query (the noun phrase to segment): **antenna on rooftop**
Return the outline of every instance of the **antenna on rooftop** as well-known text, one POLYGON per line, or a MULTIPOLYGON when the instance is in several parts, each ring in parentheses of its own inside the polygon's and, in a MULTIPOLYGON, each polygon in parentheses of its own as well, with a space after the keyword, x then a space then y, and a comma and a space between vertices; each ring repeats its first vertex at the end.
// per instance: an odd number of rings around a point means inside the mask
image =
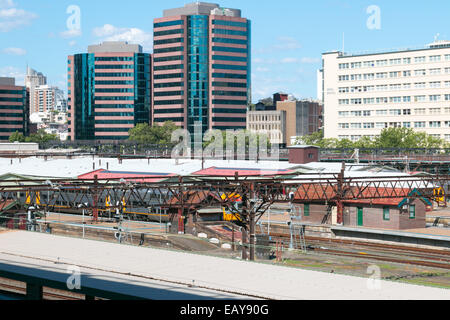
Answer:
POLYGON ((438 39, 440 35, 440 33, 437 33, 434 37, 434 41, 435 43, 438 39))

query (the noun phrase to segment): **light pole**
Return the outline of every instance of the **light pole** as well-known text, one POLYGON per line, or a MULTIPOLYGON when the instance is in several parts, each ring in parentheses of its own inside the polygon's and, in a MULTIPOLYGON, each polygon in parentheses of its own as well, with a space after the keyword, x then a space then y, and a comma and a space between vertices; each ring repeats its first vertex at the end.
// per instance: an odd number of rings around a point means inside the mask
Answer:
POLYGON ((82 236, 84 239, 85 235, 85 218, 84 220, 85 213, 85 209, 88 205, 88 203, 83 203, 85 204, 79 204, 78 207, 81 208, 82 208, 82 233, 83 231, 82 236))

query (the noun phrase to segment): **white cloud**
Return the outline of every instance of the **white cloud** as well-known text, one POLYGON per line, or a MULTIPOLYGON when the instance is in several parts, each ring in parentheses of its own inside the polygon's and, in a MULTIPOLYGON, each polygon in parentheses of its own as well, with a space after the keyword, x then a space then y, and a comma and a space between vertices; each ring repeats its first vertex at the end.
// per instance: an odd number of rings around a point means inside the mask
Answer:
POLYGON ((61 32, 60 31, 60 36, 67 39, 68 38, 78 37, 82 35, 81 29, 70 29, 72 30, 68 30, 61 32))
POLYGON ((97 37, 103 38, 103 40, 110 41, 126 41, 128 42, 142 45, 144 47, 151 48, 153 45, 152 38, 152 33, 146 32, 140 29, 136 28, 120 28, 109 24, 105 24, 104 26, 95 28, 93 30, 93 34, 97 37))
POLYGON ((26 54, 28 52, 24 49, 20 48, 16 48, 10 47, 12 48, 6 48, 1 51, 1 52, 6 54, 13 55, 21 56, 26 54))
POLYGON ((287 64, 288 63, 298 63, 299 60, 297 58, 287 57, 288 58, 283 58, 281 61, 281 63, 287 64))
POLYGON ((24 85, 25 73, 24 71, 12 66, 8 66, 6 67, 0 68, 0 77, 11 77, 16 79, 16 85, 24 85))
POLYGON ((320 59, 319 58, 303 57, 301 60, 302 63, 309 63, 313 64, 314 63, 319 63, 320 61, 320 59))
POLYGON ((18 28, 22 26, 29 25, 31 21, 37 18, 37 15, 31 12, 28 12, 22 9, 18 9, 16 4, 11 0, 0 0, 0 32, 8 32, 14 29, 18 28))
POLYGON ((267 72, 271 70, 269 68, 261 67, 257 67, 256 70, 258 72, 267 72))
POLYGON ((278 43, 274 46, 276 49, 284 49, 289 50, 296 49, 300 49, 301 47, 300 43, 294 38, 290 37, 280 37, 277 39, 278 43))

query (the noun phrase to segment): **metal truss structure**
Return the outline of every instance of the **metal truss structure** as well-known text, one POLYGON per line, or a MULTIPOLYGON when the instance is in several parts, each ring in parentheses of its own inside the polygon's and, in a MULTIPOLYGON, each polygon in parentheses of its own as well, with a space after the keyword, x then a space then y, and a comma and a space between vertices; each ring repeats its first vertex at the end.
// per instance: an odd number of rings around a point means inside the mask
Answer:
POLYGON ((422 197, 430 199, 438 199, 446 205, 449 200, 450 175, 395 176, 377 177, 344 177, 344 165, 342 171, 335 174, 307 174, 293 178, 280 176, 276 177, 264 176, 253 177, 243 176, 226 177, 196 176, 177 177, 161 182, 147 182, 140 177, 123 179, 94 180, 65 179, 49 180, 24 180, 0 185, 0 213, 12 202, 18 203, 25 210, 31 207, 53 211, 58 205, 73 208, 84 208, 92 210, 94 221, 97 221, 99 210, 120 210, 134 208, 148 209, 155 208, 163 208, 169 210, 171 224, 182 232, 192 226, 194 214, 201 208, 222 206, 237 216, 242 228, 243 258, 247 260, 247 252, 245 248, 249 247, 250 260, 254 260, 256 235, 255 227, 260 218, 273 203, 321 203, 337 206, 337 223, 343 223, 343 203, 348 200, 365 199, 412 199, 422 197), (241 206, 236 206, 236 201, 240 202, 241 206))

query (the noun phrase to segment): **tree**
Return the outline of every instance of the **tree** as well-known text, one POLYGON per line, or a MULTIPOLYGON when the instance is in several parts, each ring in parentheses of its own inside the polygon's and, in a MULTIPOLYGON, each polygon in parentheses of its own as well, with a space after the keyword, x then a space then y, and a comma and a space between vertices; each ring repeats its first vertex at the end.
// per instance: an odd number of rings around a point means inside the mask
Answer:
POLYGON ((144 144, 170 144, 171 140, 172 132, 179 128, 171 121, 167 121, 162 125, 158 125, 150 126, 146 123, 142 123, 138 124, 133 128, 129 130, 129 140, 144 144))
POLYGON ((9 142, 25 142, 25 137, 21 132, 20 134, 17 130, 16 132, 12 134, 9 138, 9 142))
POLYGON ((273 98, 269 97, 267 98, 261 99, 258 101, 262 103, 266 106, 270 106, 274 105, 273 100, 273 98))
POLYGON ((27 137, 26 137, 21 133, 17 132, 17 131, 10 136, 9 139, 10 142, 17 142, 15 141, 22 142, 44 143, 46 142, 58 140, 59 140, 58 136, 55 134, 49 134, 43 129, 39 129, 38 132, 27 137))
POLYGON ((360 149, 365 148, 442 148, 448 148, 450 144, 442 139, 434 137, 424 132, 419 132, 415 131, 411 128, 397 127, 399 128, 387 128, 383 129, 379 136, 374 139, 364 136, 354 143, 348 139, 324 138, 322 130, 318 132, 305 136, 301 137, 296 140, 296 144, 302 144, 315 145, 324 148, 356 148, 360 149))

